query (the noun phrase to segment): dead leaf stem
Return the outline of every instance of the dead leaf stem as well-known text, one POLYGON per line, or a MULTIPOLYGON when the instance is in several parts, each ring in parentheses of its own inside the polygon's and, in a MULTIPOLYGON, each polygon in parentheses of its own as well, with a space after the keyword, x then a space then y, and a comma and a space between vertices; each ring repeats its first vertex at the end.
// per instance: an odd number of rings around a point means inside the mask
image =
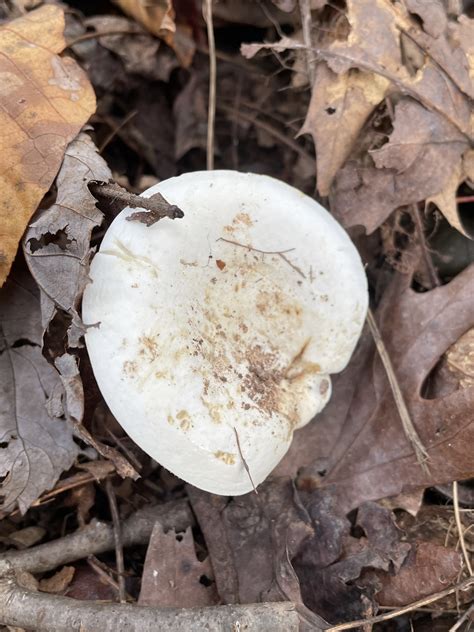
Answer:
POLYGON ((125 576, 125 572, 123 550, 122 532, 116 497, 111 480, 108 478, 105 482, 105 487, 108 499, 112 520, 114 539, 116 563, 118 578, 118 583, 119 599, 120 603, 126 603, 125 576))
POLYGON ((459 504, 458 491, 458 485, 457 481, 453 481, 452 487, 453 493, 453 500, 454 514, 457 528, 458 532, 458 536, 466 567, 471 577, 473 576, 473 570, 471 564, 469 555, 467 551, 464 535, 464 530, 463 525, 461 520, 459 504))
POLYGON ((207 169, 210 170, 214 169, 214 136, 215 124, 216 102, 216 57, 212 7, 212 0, 205 0, 203 7, 205 22, 206 20, 207 29, 209 52, 209 91, 208 114, 207 141, 207 169))
POLYGON ((464 591, 474 584, 474 577, 470 577, 462 582, 456 584, 444 590, 431 595, 408 605, 384 614, 368 618, 364 620, 360 620, 344 623, 328 628, 325 632, 338 632, 344 630, 348 630, 370 625, 396 618, 413 611, 417 610, 421 607, 444 598, 458 591, 464 591))
POLYGON ((369 307, 367 315, 367 321, 379 354, 386 372, 405 434, 414 449, 417 459, 424 472, 429 473, 429 469, 426 462, 429 457, 428 453, 419 436, 413 424, 395 373, 393 367, 391 360, 380 333, 373 314, 369 307))
POLYGON ((435 267, 432 260, 425 236, 424 228, 420 210, 416 203, 412 205, 415 224, 421 248, 422 255, 432 287, 439 287, 441 284, 435 267))
POLYGON ((315 59, 311 52, 312 47, 311 34, 311 9, 309 0, 299 0, 299 5, 302 28, 303 38, 306 48, 306 60, 308 76, 308 79, 311 89, 314 84, 315 74, 315 59))
POLYGON ((239 454, 247 474, 250 481, 252 485, 254 491, 258 496, 258 492, 252 478, 249 467, 243 455, 241 447, 238 433, 236 428, 234 426, 234 431, 236 438, 237 445, 239 454))
POLYGON ((272 125, 259 119, 254 115, 236 109, 223 103, 218 103, 217 108, 229 114, 232 118, 250 123, 263 130, 281 143, 285 145, 300 156, 306 160, 312 165, 314 164, 314 156, 312 155, 291 138, 289 138, 272 125))

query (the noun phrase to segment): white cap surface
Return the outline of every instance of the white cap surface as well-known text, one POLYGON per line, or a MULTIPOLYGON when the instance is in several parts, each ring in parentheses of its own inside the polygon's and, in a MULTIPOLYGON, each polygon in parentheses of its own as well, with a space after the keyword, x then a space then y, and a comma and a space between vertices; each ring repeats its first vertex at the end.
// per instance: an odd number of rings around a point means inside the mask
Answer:
POLYGON ((124 209, 112 223, 91 266, 91 281, 83 298, 83 321, 88 325, 101 324, 88 330, 86 342, 95 376, 107 404, 124 429, 143 450, 176 475, 202 489, 218 494, 237 495, 253 490, 244 459, 255 486, 263 481, 286 453, 295 429, 308 423, 327 403, 331 390, 329 374, 341 371, 347 365, 363 326, 368 302, 367 283, 360 257, 346 233, 323 207, 297 190, 271 177, 228 171, 187 173, 154 186, 143 194, 146 198, 157 192, 184 211, 184 219, 162 219, 151 227, 125 219, 138 209, 124 209))

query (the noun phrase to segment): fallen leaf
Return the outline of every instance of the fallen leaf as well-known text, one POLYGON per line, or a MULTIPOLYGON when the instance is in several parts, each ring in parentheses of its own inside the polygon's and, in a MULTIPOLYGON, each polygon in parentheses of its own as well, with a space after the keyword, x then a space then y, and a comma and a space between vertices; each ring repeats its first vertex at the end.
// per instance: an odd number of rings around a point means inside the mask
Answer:
POLYGON ((192 38, 191 29, 187 26, 175 23, 175 12, 173 6, 172 0, 113 0, 124 12, 131 16, 141 24, 150 32, 165 41, 175 52, 182 66, 187 67, 191 64, 195 50, 195 44, 192 38))
POLYGON ((427 198, 426 203, 432 203, 436 205, 452 226, 458 230, 467 237, 474 239, 474 226, 472 222, 468 223, 463 220, 459 213, 457 201, 457 192, 461 184, 467 181, 474 182, 474 150, 470 149, 465 152, 462 159, 456 162, 449 178, 442 189, 437 194, 431 195, 427 198))
POLYGON ((366 614, 367 608, 372 607, 365 594, 371 594, 370 588, 377 585, 372 576, 369 581, 361 581, 368 569, 379 569, 375 577, 384 576, 392 567, 398 571, 410 550, 410 544, 402 541, 403 532, 397 528, 393 512, 374 503, 366 503, 359 508, 354 533, 357 529, 362 534, 357 537, 351 536, 351 524, 347 518, 342 517, 337 507, 333 505, 331 499, 320 497, 314 502, 310 501, 307 506, 315 527, 315 535, 300 552, 295 561, 295 569, 299 578, 305 604, 331 622, 363 618, 366 614))
POLYGON ((69 586, 66 590, 66 595, 74 599, 81 600, 100 601, 111 602, 115 600, 117 596, 116 590, 102 578, 88 565, 80 563, 75 567, 75 573, 69 586))
MULTIPOLYGON (((172 71, 179 66, 177 58, 169 48, 161 44, 159 40, 143 29, 135 22, 121 16, 106 15, 102 16, 92 16, 84 19, 84 26, 94 28, 97 33, 104 33, 111 32, 111 35, 103 35, 98 38, 98 45, 110 51, 122 61, 124 70, 128 74, 138 74, 151 80, 168 81, 172 71)), ((80 43, 77 45, 81 51, 80 43)))
POLYGON ((407 279, 400 276, 394 280, 385 293, 378 311, 379 327, 413 423, 429 455, 428 463, 429 473, 422 469, 404 432, 388 381, 379 357, 376 353, 360 374, 357 388, 337 443, 332 452, 326 475, 322 478, 314 471, 314 481, 319 487, 315 494, 329 494, 343 513, 365 501, 379 499, 420 488, 468 478, 474 475, 474 462, 470 448, 474 437, 474 426, 472 415, 474 387, 459 389, 443 397, 425 399, 422 394, 427 377, 445 351, 473 325, 474 317, 472 287, 474 276, 474 266, 471 265, 448 284, 424 293, 417 293, 409 287, 407 279))
POLYGON ((62 594, 67 589, 74 577, 75 573, 75 568, 71 566, 65 566, 51 577, 41 579, 39 583, 39 590, 43 592, 54 594, 62 594))
POLYGON ((49 398, 62 391, 60 378, 56 370, 46 361, 41 352, 42 332, 39 299, 35 285, 30 278, 25 275, 18 278, 12 275, 0 292, 0 401, 0 431, 2 456, 0 474, 4 478, 0 490, 3 500, 2 507, 3 511, 11 511, 17 503, 22 513, 45 491, 53 487, 62 472, 72 466, 79 452, 78 448, 73 439, 73 429, 69 421, 58 417, 64 414, 60 407, 56 410, 57 418, 48 409, 49 398))
POLYGON ((456 169, 466 148, 466 139, 460 131, 439 114, 430 111, 412 99, 401 99, 395 107, 394 129, 387 143, 370 153, 376 167, 349 162, 341 171, 336 180, 332 200, 332 209, 337 218, 346 226, 363 225, 370 233, 380 226, 396 208, 418 202, 438 193, 449 183, 451 175, 456 169))
POLYGON ((57 55, 67 46, 63 36, 64 24, 64 11, 59 6, 48 4, 2 26, 0 50, 2 54, 0 63, 2 115, 0 121, 0 164, 2 192, 2 200, 0 206, 0 219, 2 226, 2 244, 0 254, 0 285, 5 281, 20 240, 28 221, 56 176, 67 145, 76 135, 95 109, 95 97, 87 77, 74 60, 57 55))
POLYGON ((33 276, 44 295, 42 300, 43 326, 46 329, 59 308, 71 315, 76 322, 80 322, 77 310, 84 288, 88 281, 89 260, 93 252, 90 247, 91 232, 102 222, 102 214, 96 207, 96 201, 88 188, 88 183, 92 180, 108 180, 112 175, 103 158, 98 155, 96 147, 87 134, 81 133, 66 149, 64 160, 56 180, 57 194, 54 204, 48 208, 40 210, 29 225, 24 238, 24 250, 26 259, 33 276))
POLYGON ((383 99, 391 82, 382 76, 353 69, 344 74, 336 74, 323 62, 316 66, 314 87, 305 122, 299 133, 308 133, 313 136, 317 157, 316 165, 317 171, 317 184, 320 195, 328 195, 333 179, 350 154, 365 122, 374 109, 383 99))
POLYGON ((290 562, 313 532, 309 517, 300 502, 291 482, 287 479, 273 479, 260 484, 258 494, 252 493, 230 499, 206 493, 187 485, 192 506, 204 535, 214 571, 217 591, 221 599, 227 603, 252 603, 264 601, 293 601, 299 605, 300 614, 314 625, 313 631, 325 627, 325 623, 318 617, 304 608, 301 599, 299 582, 290 562))
POLYGON ((403 606, 444 589, 456 580, 462 569, 462 557, 459 552, 430 542, 420 542, 396 575, 392 576, 386 574, 378 576, 382 586, 375 596, 379 605, 395 607, 403 606))
POLYGON ((197 559, 192 532, 190 527, 181 535, 172 530, 165 533, 160 523, 157 522, 153 529, 148 547, 142 577, 141 589, 138 603, 143 606, 188 608, 216 605, 218 600, 214 582, 212 568, 208 557, 203 562, 197 559))

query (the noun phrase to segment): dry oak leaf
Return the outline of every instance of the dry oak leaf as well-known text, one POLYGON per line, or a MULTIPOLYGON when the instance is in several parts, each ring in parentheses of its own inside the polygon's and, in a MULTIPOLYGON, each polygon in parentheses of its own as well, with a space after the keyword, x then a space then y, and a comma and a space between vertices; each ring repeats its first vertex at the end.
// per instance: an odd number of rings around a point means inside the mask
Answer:
POLYGON ((126 14, 132 17, 146 28, 150 32, 164 41, 174 50, 178 59, 182 66, 187 67, 191 64, 195 50, 195 45, 191 35, 191 29, 183 25, 176 25, 175 20, 175 12, 173 6, 172 0, 114 0, 126 14))
POLYGON ((330 496, 341 510, 349 510, 368 500, 376 500, 416 489, 469 478, 474 475, 474 457, 472 451, 474 436, 474 387, 459 389, 445 396, 427 400, 422 395, 426 379, 444 352, 474 324, 474 297, 472 290, 474 279, 474 265, 471 265, 448 284, 425 293, 417 293, 409 287, 406 277, 396 277, 385 293, 383 300, 377 312, 380 330, 413 422, 429 455, 429 473, 422 469, 404 432, 388 381, 380 359, 376 351, 360 375, 360 380, 322 485, 319 492, 330 496))
MULTIPOLYGON (((449 187, 452 195, 452 179, 459 176, 457 165, 461 164, 463 152, 467 149, 466 139, 458 129, 438 113, 429 110, 411 98, 403 98, 396 105, 392 132, 387 143, 377 150, 370 152, 374 165, 360 163, 356 160, 349 160, 339 172, 333 188, 332 209, 337 218, 346 226, 363 225, 369 233, 377 229, 397 207, 412 204, 441 193, 449 187)), ((441 211, 447 208, 440 201, 441 211)), ((451 215, 446 218, 451 221, 451 215)))
POLYGON ((468 221, 460 215, 456 198, 458 189, 462 183, 467 182, 472 186, 474 182, 474 149, 469 149, 464 154, 461 160, 456 161, 456 165, 444 187, 436 194, 430 196, 425 202, 435 204, 451 225, 467 237, 474 239, 474 221, 468 221))
POLYGON ((45 330, 59 308, 78 320, 77 309, 84 288, 88 280, 89 260, 91 256, 90 240, 93 229, 101 223, 103 215, 96 207, 96 200, 88 189, 88 183, 92 180, 108 181, 113 175, 104 160, 97 152, 95 145, 87 134, 82 133, 67 147, 64 159, 56 180, 57 192, 55 203, 48 208, 42 209, 36 214, 25 233, 24 242, 24 252, 27 263, 34 278, 42 292, 42 323, 45 330))
POLYGON ((28 221, 56 176, 66 147, 95 110, 95 96, 87 77, 74 60, 57 56, 65 47, 63 10, 54 5, 46 5, 2 26, 0 32, 0 162, 0 182, 2 193, 0 205, 0 285, 5 281, 22 235, 28 221))
POLYGON ((36 286, 30 277, 25 275, 19 278, 12 274, 0 292, 0 440, 1 444, 0 475, 3 480, 0 489, 2 511, 12 511, 17 504, 23 514, 44 491, 52 488, 63 471, 71 468, 80 450, 73 439, 73 426, 65 417, 61 406, 62 388, 59 374, 43 356, 41 351, 42 333, 39 299, 36 286), (58 400, 55 406, 50 405, 54 399, 58 400))
POLYGON ((190 526, 184 533, 177 534, 172 530, 165 533, 161 524, 156 522, 151 535, 143 570, 141 588, 138 604, 144 606, 190 608, 216 605, 219 601, 215 587, 212 568, 209 556, 201 562, 197 559, 192 531, 190 526))

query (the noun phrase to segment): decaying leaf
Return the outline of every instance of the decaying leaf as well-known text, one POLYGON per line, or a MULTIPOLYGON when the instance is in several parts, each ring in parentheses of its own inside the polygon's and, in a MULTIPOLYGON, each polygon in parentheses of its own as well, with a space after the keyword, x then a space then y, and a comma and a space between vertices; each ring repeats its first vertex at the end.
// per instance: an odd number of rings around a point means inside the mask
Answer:
POLYGON ((25 15, 1 27, 0 64, 2 114, 0 120, 0 164, 2 192, 0 207, 1 239, 0 264, 0 284, 4 282, 16 252, 18 243, 31 216, 48 190, 59 169, 66 147, 73 139, 95 109, 95 99, 92 88, 86 76, 73 59, 59 56, 66 44, 64 37, 64 12, 59 6, 48 4, 25 15))
POLYGON ((43 326, 45 330, 59 308, 78 321, 77 309, 88 278, 88 268, 91 255, 90 241, 92 230, 102 222, 102 214, 96 207, 96 201, 88 188, 88 183, 92 180, 109 180, 111 173, 104 160, 98 154, 95 146, 87 134, 81 133, 68 147, 56 181, 57 187, 57 195, 53 206, 38 212, 29 226, 24 238, 24 252, 29 267, 38 285, 42 291, 42 314, 43 326))
MULTIPOLYGON (((449 20, 442 2, 424 3, 413 0, 405 7, 382 0, 348 0, 346 16, 351 29, 346 39, 328 38, 312 50, 317 64, 311 102, 302 131, 313 135, 317 156, 317 183, 320 194, 328 195, 335 178, 331 208, 346 226, 361 224, 372 233, 397 207, 449 192, 450 209, 445 199, 438 199, 449 220, 459 229, 460 223, 453 208, 452 184, 459 181, 459 167, 462 153, 469 147, 473 137, 471 114, 472 77, 472 21, 465 17, 449 20), (396 106, 393 132, 388 143, 382 146, 379 137, 371 160, 360 137, 364 125, 385 97, 392 99, 396 106), (413 17, 420 18, 425 30, 413 17)), ((285 37, 273 44, 251 44, 242 46, 242 54, 249 58, 261 49, 301 51, 305 46, 293 39, 285 37)))
POLYGON ((442 116, 427 109, 412 99, 401 99, 395 107, 394 129, 387 143, 370 153, 376 166, 361 166, 356 162, 349 162, 341 171, 337 178, 332 199, 334 212, 340 221, 347 226, 358 224, 364 225, 370 234, 398 207, 419 202, 441 191, 449 185, 468 143, 463 134, 442 116))
POLYGON ((359 508, 355 528, 361 534, 356 537, 351 534, 351 524, 348 519, 340 516, 336 508, 322 498, 307 504, 309 512, 317 528, 314 536, 300 553, 295 561, 295 568, 298 574, 305 603, 313 610, 319 613, 330 621, 364 618, 373 605, 364 595, 373 592, 374 585, 379 585, 371 577, 363 583, 362 578, 369 569, 378 569, 377 576, 384 576, 391 568, 396 575, 410 550, 411 545, 402 541, 403 533, 397 528, 393 513, 375 503, 365 503, 359 508))
POLYGON ((176 26, 175 19, 175 12, 173 6, 172 0, 114 0, 121 8, 126 13, 135 19, 153 34, 162 39, 174 50, 180 62, 184 67, 188 67, 191 63, 194 55, 195 45, 192 39, 190 29, 181 25, 176 26))
POLYGON ((459 552, 434 543, 426 542, 420 542, 415 547, 397 574, 393 576, 387 574, 378 576, 381 583, 381 588, 376 595, 376 599, 379 604, 385 606, 402 606, 442 590, 457 579, 462 569, 462 557, 459 552))
POLYGON ((293 601, 300 604, 301 614, 314 625, 313 631, 325 627, 325 623, 302 606, 298 579, 290 562, 302 545, 314 533, 309 518, 289 480, 281 478, 260 484, 258 495, 252 493, 231 499, 206 493, 190 486, 187 487, 193 508, 204 535, 213 566, 218 594, 225 603, 253 603, 263 601, 293 601))
POLYGON ((474 422, 472 415, 474 388, 459 389, 445 396, 429 399, 424 398, 423 391, 427 376, 445 351, 463 334, 473 326, 474 309, 471 289, 474 277, 474 266, 470 266, 447 285, 419 294, 410 289, 402 276, 394 280, 387 290, 378 311, 379 327, 412 420, 429 454, 429 474, 421 468, 405 435, 386 375, 377 355, 370 359, 359 377, 357 389, 342 427, 338 442, 334 448, 323 479, 312 469, 320 487, 316 492, 332 497, 341 511, 347 511, 364 501, 379 499, 415 489, 468 478, 474 475, 474 464, 471 447, 474 437, 474 422))
POLYGON ((216 605, 218 599, 213 578, 213 573, 209 557, 202 561, 197 560, 192 532, 190 527, 183 534, 178 534, 173 531, 164 532, 162 526, 157 521, 151 534, 142 577, 141 589, 138 603, 145 606, 190 608, 195 607, 216 605))
POLYGON ((73 440, 73 429, 61 408, 61 381, 57 372, 43 357, 41 351, 42 332, 39 299, 36 288, 27 275, 21 278, 11 277, 0 292, 0 398, 1 476, 5 477, 0 489, 3 510, 11 511, 17 503, 23 513, 44 491, 53 487, 62 472, 72 466, 79 452, 78 447, 73 440), (57 402, 56 411, 52 412, 50 404, 55 398, 57 402))
POLYGON ((316 165, 318 190, 321 195, 327 196, 333 179, 348 157, 367 119, 374 109, 383 99, 390 84, 389 80, 379 75, 353 69, 343 74, 335 74, 324 62, 317 65, 315 76, 315 86, 305 121, 300 133, 308 133, 313 136, 317 157, 316 165))
POLYGON ((464 222, 459 213, 456 198, 458 190, 461 184, 465 182, 474 183, 474 150, 470 149, 466 151, 461 160, 458 160, 454 169, 442 189, 436 194, 431 196, 427 199, 427 203, 432 203, 436 205, 453 227, 454 227, 467 237, 474 238, 474 222, 468 224, 464 222))

